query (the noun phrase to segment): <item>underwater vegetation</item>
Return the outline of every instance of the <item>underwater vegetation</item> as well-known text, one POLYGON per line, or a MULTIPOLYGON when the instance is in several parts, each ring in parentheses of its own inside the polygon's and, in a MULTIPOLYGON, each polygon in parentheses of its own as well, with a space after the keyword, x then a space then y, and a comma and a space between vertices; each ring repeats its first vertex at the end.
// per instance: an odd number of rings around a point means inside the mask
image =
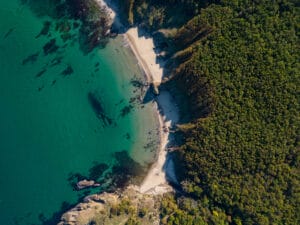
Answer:
MULTIPOLYGON (((98 47, 104 47, 108 43, 110 24, 110 22, 104 9, 100 9, 95 0, 65 0, 67 1, 59 0, 46 1, 40 0, 22 0, 22 4, 27 5, 38 17, 48 16, 55 20, 54 29, 58 31, 63 42, 67 42, 69 40, 76 40, 79 42, 80 48, 86 55, 98 47)), ((45 21, 42 29, 36 36, 35 38, 39 38, 44 36, 51 37, 51 28, 53 24, 49 21, 45 21)), ((55 43, 52 38, 46 48, 52 46, 50 49, 55 50, 55 43)), ((14 30, 12 28, 5 36, 4 39, 14 30)))
POLYGON ((88 95, 88 99, 90 104, 92 108, 99 120, 101 120, 104 127, 105 126, 112 125, 113 121, 109 116, 107 116, 103 107, 102 101, 99 95, 95 92, 89 92, 88 95))
POLYGON ((33 54, 28 56, 29 57, 27 57, 22 61, 22 65, 27 65, 25 64, 31 63, 31 64, 37 61, 39 54, 39 52, 37 52, 33 54))

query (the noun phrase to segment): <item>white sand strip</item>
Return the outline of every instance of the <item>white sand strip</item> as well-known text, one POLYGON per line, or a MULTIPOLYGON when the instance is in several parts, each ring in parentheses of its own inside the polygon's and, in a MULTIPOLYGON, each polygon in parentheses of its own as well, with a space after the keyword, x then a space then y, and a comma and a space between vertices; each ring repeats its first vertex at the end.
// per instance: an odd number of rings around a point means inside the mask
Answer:
MULTIPOLYGON (((161 91, 157 99, 158 108, 157 109, 160 126, 160 141, 161 141, 158 153, 157 161, 152 166, 140 187, 140 192, 142 193, 161 194, 170 191, 170 187, 168 186, 167 177, 173 181, 176 182, 175 178, 174 165, 171 160, 167 160, 167 150, 166 148, 170 140, 170 136, 169 129, 177 123, 179 119, 179 112, 169 92, 165 91, 161 91)), ((161 84, 163 76, 163 69, 156 62, 157 56, 154 50, 154 44, 152 38, 139 37, 138 32, 138 28, 131 28, 125 34, 135 55, 146 74, 149 82, 153 82, 157 85, 161 84)))
POLYGON ((162 188, 158 189, 157 187, 166 186, 167 182, 167 177, 172 180, 176 182, 176 178, 174 170, 174 166, 171 160, 167 160, 167 150, 166 148, 170 140, 170 136, 169 129, 179 120, 179 116, 178 109, 174 103, 171 96, 169 92, 165 91, 161 91, 159 96, 157 97, 158 107, 159 105, 158 114, 160 125, 160 136, 161 140, 160 147, 158 154, 157 161, 153 165, 142 183, 140 187, 140 192, 145 193, 159 194, 164 193, 169 190, 167 188, 163 189, 162 188))
POLYGON ((143 69, 148 77, 149 80, 155 84, 158 85, 161 83, 163 75, 163 69, 157 62, 157 54, 156 54, 154 49, 155 49, 154 43, 152 38, 147 38, 143 36, 139 36, 139 31, 137 27, 133 27, 135 28, 130 28, 126 33, 125 35, 127 38, 133 51, 137 58, 140 64, 140 65, 143 69))

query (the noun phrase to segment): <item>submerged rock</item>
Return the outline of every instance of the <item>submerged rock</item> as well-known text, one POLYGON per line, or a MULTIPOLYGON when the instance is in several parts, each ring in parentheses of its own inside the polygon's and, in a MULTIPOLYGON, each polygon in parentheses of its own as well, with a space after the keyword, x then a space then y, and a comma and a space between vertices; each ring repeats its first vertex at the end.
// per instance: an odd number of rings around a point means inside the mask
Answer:
POLYGON ((37 34, 35 38, 39 38, 41 36, 45 36, 49 34, 49 31, 51 26, 51 22, 49 21, 45 21, 42 29, 38 35, 37 34))
POLYGON ((130 83, 135 87, 140 88, 147 87, 149 85, 148 82, 144 82, 143 80, 135 79, 131 79, 130 83))
POLYGON ((133 108, 133 106, 131 105, 127 105, 129 106, 124 106, 121 111, 120 116, 123 117, 129 114, 133 108))
POLYGON ((51 60, 51 62, 50 66, 52 67, 57 65, 61 63, 63 58, 62 56, 56 56, 55 58, 51 60))
POLYGON ((75 71, 73 69, 69 64, 65 70, 61 72, 61 75, 66 76, 70 75, 75 71))
POLYGON ((30 63, 34 63, 37 59, 39 55, 39 52, 35 53, 31 55, 30 55, 27 57, 22 61, 22 65, 25 65, 30 62, 30 63))
POLYGON ((102 104, 102 100, 101 100, 100 96, 95 93, 91 92, 88 93, 88 98, 89 102, 93 109, 96 114, 97 117, 102 121, 104 126, 111 125, 112 125, 113 121, 111 118, 106 115, 102 104))
POLYGON ((47 55, 53 53, 57 51, 59 47, 56 45, 56 41, 55 39, 51 39, 50 41, 46 43, 43 47, 44 54, 47 55))
POLYGON ((15 28, 10 28, 12 29, 9 29, 7 33, 4 35, 4 39, 5 39, 13 32, 15 28))
POLYGON ((35 75, 36 78, 40 77, 48 70, 44 69, 42 70, 35 75))

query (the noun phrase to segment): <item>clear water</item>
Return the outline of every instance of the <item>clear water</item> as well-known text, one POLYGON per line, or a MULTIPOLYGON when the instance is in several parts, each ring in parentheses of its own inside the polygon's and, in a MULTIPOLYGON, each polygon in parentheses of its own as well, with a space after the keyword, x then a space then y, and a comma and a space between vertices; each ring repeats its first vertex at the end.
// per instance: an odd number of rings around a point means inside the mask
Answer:
MULTIPOLYGON (((121 38, 113 40, 103 49, 94 51, 89 54, 84 54, 79 48, 77 41, 52 54, 47 55, 43 54, 43 46, 49 41, 49 37, 34 38, 42 30, 44 21, 51 19, 42 17, 37 18, 26 5, 21 5, 18 0, 12 0, 8 1, 0 0, 1 5, 0 12, 0 225, 19 224, 50 224, 55 221, 50 219, 57 217, 53 215, 69 204, 74 204, 85 193, 74 191, 67 179, 70 173, 78 172, 85 175, 94 162, 111 165, 115 162, 114 153, 123 150, 127 151, 132 158, 141 164, 145 165, 153 160, 154 154, 153 150, 157 139, 155 130, 156 120, 151 108, 151 104, 143 106, 137 103, 131 103, 135 107, 127 114, 122 116, 122 110, 129 105, 131 97, 138 97, 139 91, 129 82, 133 78, 142 76, 135 60, 129 50, 124 47, 121 38), (100 100, 105 114, 114 122, 110 125, 105 125, 102 120, 98 118, 88 98, 90 92, 95 93, 100 100), (55 57, 61 57, 61 63, 50 67, 51 62, 55 57), (74 72, 65 76, 61 73, 70 66, 74 72), (36 60, 25 60, 30 56, 38 53, 36 60)), ((50 38, 56 38, 59 34, 52 30, 50 38)), ((57 37, 59 46, 63 44, 57 37)))

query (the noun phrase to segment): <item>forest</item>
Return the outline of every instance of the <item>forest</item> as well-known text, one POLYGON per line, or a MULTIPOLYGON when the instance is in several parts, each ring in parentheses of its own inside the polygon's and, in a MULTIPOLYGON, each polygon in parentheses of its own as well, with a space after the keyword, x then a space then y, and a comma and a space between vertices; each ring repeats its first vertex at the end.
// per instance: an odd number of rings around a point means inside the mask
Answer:
POLYGON ((299 111, 300 89, 299 85, 300 63, 299 29, 300 25, 300 3, 296 0, 251 0, 218 0, 214 1, 204 0, 120 0, 119 3, 129 25, 137 24, 152 32, 162 29, 176 29, 166 39, 171 47, 167 49, 169 64, 169 78, 165 85, 181 95, 178 99, 184 99, 189 103, 182 112, 183 121, 178 127, 177 133, 182 139, 180 149, 176 153, 176 165, 184 194, 165 196, 161 208, 162 224, 233 224, 237 225, 264 224, 300 224, 300 142, 299 111))

